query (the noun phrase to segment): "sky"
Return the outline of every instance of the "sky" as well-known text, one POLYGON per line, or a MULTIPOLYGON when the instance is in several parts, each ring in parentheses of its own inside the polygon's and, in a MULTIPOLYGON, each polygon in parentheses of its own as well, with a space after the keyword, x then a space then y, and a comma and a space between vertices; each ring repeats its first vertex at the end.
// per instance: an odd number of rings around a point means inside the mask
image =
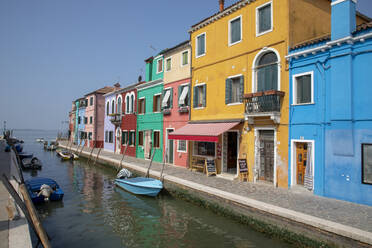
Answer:
MULTIPOLYGON (((166 48, 172 47, 189 39, 188 29, 194 24, 218 11, 218 0, 189 0, 185 1, 175 0, 140 1, 118 0, 0 0, 0 130, 5 120, 7 128, 18 129, 22 128, 56 130, 67 129, 68 113, 71 109, 72 101, 96 89, 119 82, 123 86, 136 82, 140 74, 144 79, 145 64, 144 60, 166 48)), ((372 0, 358 0, 357 9, 372 18, 372 0)), ((225 7, 234 3, 238 0, 225 0, 225 7)))

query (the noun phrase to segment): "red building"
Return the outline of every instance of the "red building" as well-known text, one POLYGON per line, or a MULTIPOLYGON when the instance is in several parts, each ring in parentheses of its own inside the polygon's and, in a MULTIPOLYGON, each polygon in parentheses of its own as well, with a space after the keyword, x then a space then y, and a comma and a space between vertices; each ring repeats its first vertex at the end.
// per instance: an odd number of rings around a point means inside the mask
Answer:
POLYGON ((129 156, 136 157, 136 149, 137 117, 136 113, 137 109, 137 91, 136 86, 144 82, 142 82, 135 84, 131 85, 120 90, 117 94, 121 94, 123 100, 122 103, 122 117, 120 128, 121 126, 121 153, 124 153, 129 156))

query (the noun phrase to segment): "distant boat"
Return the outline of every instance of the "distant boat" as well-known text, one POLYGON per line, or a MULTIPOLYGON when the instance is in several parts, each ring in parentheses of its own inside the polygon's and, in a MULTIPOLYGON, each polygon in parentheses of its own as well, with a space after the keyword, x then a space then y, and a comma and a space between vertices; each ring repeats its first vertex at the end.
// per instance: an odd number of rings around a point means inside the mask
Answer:
POLYGON ((55 141, 50 141, 46 148, 46 150, 53 151, 57 149, 58 147, 58 143, 55 141))
POLYGON ((36 141, 37 142, 41 143, 44 142, 44 138, 37 138, 36 141))
POLYGON ((74 153, 64 150, 62 151, 58 151, 57 154, 58 155, 60 156, 62 160, 75 160, 79 159, 79 156, 74 153))
POLYGON ((22 162, 22 168, 25 169, 40 169, 42 168, 42 164, 40 160, 36 157, 31 157, 33 158, 25 158, 21 160, 22 162))
MULTIPOLYGON (((124 178, 118 178, 115 180, 115 184, 120 187, 127 191, 128 191, 134 194, 141 195, 151 196, 153 197, 157 196, 163 187, 163 185, 161 181, 156 179, 143 177, 127 178, 124 175, 124 178)), ((127 169, 124 169, 119 172, 118 177, 123 174, 122 171, 127 169)))
POLYGON ((48 178, 32 178, 34 179, 27 180, 26 179, 25 184, 32 200, 35 203, 41 203, 47 201, 45 200, 57 201, 62 200, 64 195, 64 193, 57 183, 57 182, 52 179, 48 178), (46 194, 44 193, 48 193, 48 190, 44 190, 50 187, 51 192, 50 190, 49 193, 51 194, 46 194), (48 187, 45 187, 44 185, 50 186, 48 187))

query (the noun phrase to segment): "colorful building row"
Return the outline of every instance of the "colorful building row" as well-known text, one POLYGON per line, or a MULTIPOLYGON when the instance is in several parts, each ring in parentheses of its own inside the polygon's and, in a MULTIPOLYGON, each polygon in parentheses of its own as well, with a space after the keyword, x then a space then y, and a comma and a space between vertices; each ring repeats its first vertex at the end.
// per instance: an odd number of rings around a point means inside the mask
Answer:
POLYGON ((191 41, 186 41, 145 60, 146 66, 145 81, 122 88, 111 88, 104 93, 94 92, 76 101, 70 114, 70 134, 77 142, 83 137, 88 137, 91 146, 100 147, 113 152, 155 161, 199 170, 204 159, 214 159, 218 176, 233 179, 239 176, 239 159, 246 159, 248 167, 248 180, 256 183, 261 182, 284 188, 302 188, 310 190, 315 194, 371 205, 372 181, 372 148, 369 138, 372 128, 368 105, 367 60, 371 61, 370 47, 372 28, 371 20, 355 11, 355 0, 255 0, 241 0, 228 7, 220 0, 220 11, 192 26, 189 31, 191 41), (93 109, 89 103, 90 95, 100 99, 101 103, 93 109), (88 118, 86 123, 72 125, 84 116, 88 118), (98 121, 93 126, 89 120, 90 116, 98 121), (85 111, 83 101, 87 101, 85 111))

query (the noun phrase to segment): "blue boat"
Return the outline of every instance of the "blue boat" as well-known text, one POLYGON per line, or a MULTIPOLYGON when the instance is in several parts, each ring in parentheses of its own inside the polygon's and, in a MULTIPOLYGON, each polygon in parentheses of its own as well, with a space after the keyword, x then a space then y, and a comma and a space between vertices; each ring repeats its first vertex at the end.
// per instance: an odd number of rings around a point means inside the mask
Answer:
POLYGON ((63 199, 64 193, 57 183, 57 182, 52 179, 48 178, 44 178, 38 177, 28 180, 26 180, 25 183, 31 198, 34 204, 39 203, 45 202, 45 196, 41 194, 39 194, 41 188, 44 184, 48 185, 52 188, 53 192, 51 194, 49 198, 49 200, 54 201, 59 201, 63 199))
POLYGON ((128 191, 134 194, 140 195, 153 196, 151 197, 156 197, 163 187, 163 185, 161 181, 156 179, 143 177, 134 177, 136 178, 118 179, 115 180, 115 184, 120 187, 127 191, 128 191))

